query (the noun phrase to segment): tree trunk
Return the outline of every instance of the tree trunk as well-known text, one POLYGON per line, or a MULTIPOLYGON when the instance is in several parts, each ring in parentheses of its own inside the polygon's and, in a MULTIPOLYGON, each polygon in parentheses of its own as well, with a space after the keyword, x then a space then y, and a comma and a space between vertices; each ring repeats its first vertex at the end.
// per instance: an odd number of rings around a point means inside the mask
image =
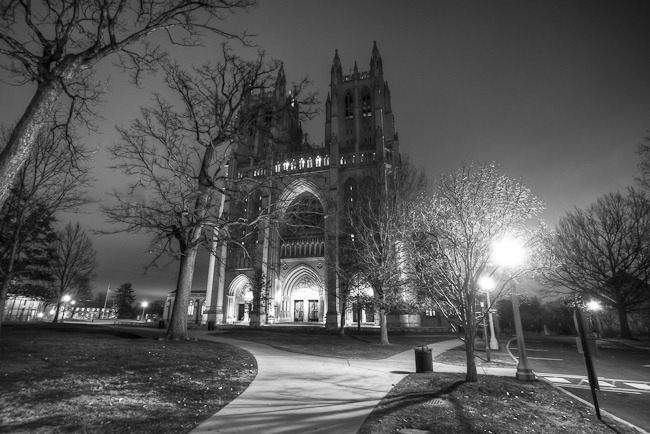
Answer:
POLYGON ((477 382, 478 378, 475 357, 475 326, 472 324, 465 324, 465 341, 466 363, 467 368, 466 373, 465 382, 477 382))
POLYGON ((60 82, 55 79, 39 85, 33 97, 24 113, 12 131, 7 144, 0 153, 0 208, 4 204, 10 193, 10 189, 14 182, 15 178, 27 159, 35 142, 35 137, 46 124, 46 120, 50 119, 62 90, 60 82))
POLYGON ((166 335, 167 339, 174 340, 188 340, 187 329, 188 312, 187 310, 192 286, 194 267, 198 249, 198 245, 191 245, 182 252, 180 263, 179 277, 177 283, 176 294, 169 327, 166 335))
MULTIPOLYGON (((10 254, 9 262, 3 273, 4 275, 1 283, 0 284, 0 335, 1 333, 1 325, 4 318, 4 309, 8 293, 8 289, 12 279, 18 250, 19 238, 20 232, 22 228, 22 212, 19 219, 19 223, 15 231, 12 247, 10 254)), ((0 204, 0 209, 3 207, 0 204)))
POLYGON ((361 329, 361 318, 362 310, 359 306, 361 305, 357 304, 356 308, 357 312, 357 327, 360 332, 361 329))
POLYGON ((4 315, 4 310, 5 308, 8 291, 9 284, 10 280, 8 278, 4 278, 1 283, 0 294, 0 341, 1 339, 1 330, 2 322, 4 315))
POLYGON ((618 307, 617 311, 618 311, 620 327, 621 331, 621 338, 626 339, 632 339, 631 331, 629 326, 626 309, 622 307, 618 307))
POLYGON ((341 312, 340 328, 339 335, 341 336, 345 336, 345 321, 346 303, 344 299, 343 299, 340 304, 341 312))
POLYGON ((59 301, 56 306, 56 310, 55 315, 52 322, 57 324, 60 311, 60 307, 61 303, 59 301))
MULTIPOLYGON (((176 295, 169 327, 166 337, 172 340, 188 339, 187 330, 188 305, 192 286, 194 268, 202 232, 203 224, 197 224, 191 232, 189 239, 185 239, 181 232, 176 235, 182 250, 179 275, 177 283, 176 295)), ((210 191, 211 187, 211 179, 209 173, 209 167, 214 154, 214 147, 208 145, 205 150, 199 175, 198 184, 199 193, 194 208, 197 219, 201 221, 210 205, 211 199, 210 191)))
POLYGON ((388 337, 387 324, 387 316, 385 307, 381 307, 380 310, 380 344, 382 345, 386 345, 390 344, 388 337))

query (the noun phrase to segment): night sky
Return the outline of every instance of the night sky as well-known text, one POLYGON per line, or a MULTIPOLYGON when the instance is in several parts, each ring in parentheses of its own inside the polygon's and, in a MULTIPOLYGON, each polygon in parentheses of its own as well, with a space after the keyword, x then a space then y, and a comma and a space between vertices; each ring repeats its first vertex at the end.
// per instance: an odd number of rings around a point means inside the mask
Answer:
MULTIPOLYGON (((356 60, 360 71, 368 70, 373 41, 377 43, 383 62, 384 78, 389 84, 401 149, 433 176, 455 169, 468 160, 497 161, 509 176, 523 179, 528 187, 548 205, 542 217, 551 227, 565 211, 585 206, 607 192, 622 191, 633 182, 637 165, 636 146, 650 129, 650 1, 413 1, 409 2, 265 0, 260 7, 227 21, 228 30, 248 30, 271 57, 283 60, 288 82, 308 74, 324 108, 334 50, 338 49, 345 74, 351 71, 356 60)), ((109 282, 112 289, 127 281, 132 281, 138 301, 162 299, 176 286, 177 263, 171 263, 166 271, 150 270, 145 276, 142 269, 149 261, 147 236, 109 235, 93 237, 100 264, 94 292, 105 292, 109 282)), ((126 124, 137 116, 139 106, 149 104, 152 91, 163 91, 159 77, 152 77, 143 89, 135 89, 106 59, 98 67, 100 77, 110 76, 110 92, 106 95, 98 134, 88 134, 87 147, 98 149, 94 162, 97 185, 91 193, 100 203, 108 200, 105 192, 126 187, 122 175, 112 170, 104 148, 119 138, 113 126, 126 124)), ((32 95, 33 87, 14 87, 0 81, 0 122, 9 124, 22 113, 32 95)), ((185 65, 219 61, 220 39, 208 38, 205 47, 169 50, 185 65)), ((79 221, 88 229, 107 229, 98 204, 88 207, 85 214, 60 215, 61 222, 79 221)), ((302 126, 312 142, 321 145, 324 139, 324 115, 302 126)), ((207 257, 197 265, 193 288, 205 289, 207 262, 207 257)), ((244 56, 251 52, 233 44, 244 56)))

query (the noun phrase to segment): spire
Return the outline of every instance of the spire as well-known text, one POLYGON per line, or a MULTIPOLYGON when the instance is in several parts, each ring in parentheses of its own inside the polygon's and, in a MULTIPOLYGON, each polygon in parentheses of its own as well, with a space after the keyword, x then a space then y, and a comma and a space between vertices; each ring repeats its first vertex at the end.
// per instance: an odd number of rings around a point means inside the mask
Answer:
MULTIPOLYGON (((286 78, 283 65, 283 62, 281 62, 278 71, 275 85, 276 89, 281 90, 285 89, 286 87, 286 78)), ((284 93, 283 90, 282 93, 284 93)))
POLYGON ((373 48, 370 63, 370 69, 374 76, 382 77, 383 73, 382 66, 382 61, 381 56, 377 47, 376 41, 373 41, 373 48))
POLYGON ((386 110, 388 113, 392 112, 391 101, 391 95, 390 91, 387 80, 384 84, 384 106, 386 110))
POLYGON ((326 101, 325 106, 326 104, 326 122, 330 121, 331 117, 331 102, 330 93, 328 92, 326 101))
POLYGON ((354 76, 356 77, 358 74, 359 73, 356 60, 355 59, 354 68, 354 76))
POLYGON ((342 68, 338 53, 338 49, 335 49, 335 55, 333 60, 333 64, 331 70, 331 74, 332 82, 334 82, 334 78, 338 78, 342 77, 342 68))

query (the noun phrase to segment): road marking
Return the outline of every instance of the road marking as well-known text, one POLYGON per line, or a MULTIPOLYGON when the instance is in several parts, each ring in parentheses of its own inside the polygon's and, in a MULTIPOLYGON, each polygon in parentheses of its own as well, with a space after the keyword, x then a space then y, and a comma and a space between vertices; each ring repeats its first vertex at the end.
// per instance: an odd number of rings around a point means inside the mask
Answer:
POLYGON ((625 384, 631 387, 642 390, 650 390, 650 385, 641 383, 629 383, 627 382, 623 384, 625 384))
MULTIPOLYGON (((607 389, 607 392, 612 393, 624 393, 637 395, 641 395, 643 393, 629 389, 626 389, 614 388, 612 389, 607 389)), ((558 386, 560 387, 567 388, 585 389, 590 389, 590 386, 586 385, 566 384, 562 384, 558 386)))
POLYGON ((557 361, 562 361, 565 359, 548 358, 529 357, 528 357, 528 359, 536 360, 540 360, 557 361))
POLYGON ((610 387, 616 387, 615 385, 601 380, 598 381, 599 386, 610 387))
POLYGON ((527 351, 535 351, 546 352, 550 350, 545 349, 529 349, 531 348, 527 349, 527 351))
POLYGON ((555 383, 569 383, 570 385, 570 381, 566 380, 565 378, 555 377, 544 377, 548 380, 555 383))

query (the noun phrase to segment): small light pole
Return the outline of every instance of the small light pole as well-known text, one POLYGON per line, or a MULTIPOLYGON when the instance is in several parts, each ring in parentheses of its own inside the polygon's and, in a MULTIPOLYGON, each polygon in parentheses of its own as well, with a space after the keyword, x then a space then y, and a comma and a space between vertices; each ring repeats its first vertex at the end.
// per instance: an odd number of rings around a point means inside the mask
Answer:
POLYGON ((103 309, 101 313, 101 319, 105 319, 105 315, 108 296, 110 291, 110 284, 109 282, 105 298, 105 301, 103 309))
POLYGON ((148 306, 148 302, 145 301, 141 303, 142 309, 143 307, 142 320, 145 321, 146 321, 145 314, 146 307, 148 306))
POLYGON ((496 338, 495 333, 494 323, 492 315, 492 311, 490 299, 490 293, 496 286, 496 282, 492 278, 488 276, 484 276, 479 280, 479 284, 482 289, 484 289, 487 298, 486 298, 488 313, 488 323, 490 331, 489 348, 492 350, 499 350, 499 344, 496 338))

